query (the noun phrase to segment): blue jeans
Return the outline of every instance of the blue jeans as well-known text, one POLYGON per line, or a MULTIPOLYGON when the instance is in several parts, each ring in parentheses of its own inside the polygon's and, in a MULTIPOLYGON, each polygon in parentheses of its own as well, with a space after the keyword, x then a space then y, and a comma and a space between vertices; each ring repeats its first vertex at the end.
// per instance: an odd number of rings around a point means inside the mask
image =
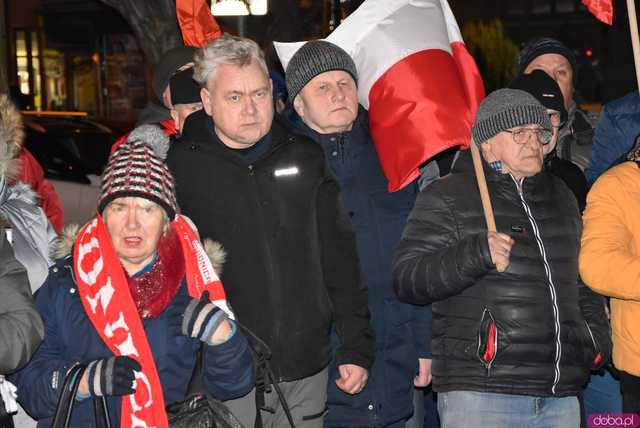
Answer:
POLYGON ((622 396, 620 390, 620 383, 606 369, 603 373, 590 375, 590 379, 583 392, 585 420, 591 413, 622 413, 622 396))
POLYGON ((580 411, 578 399, 574 397, 538 397, 466 391, 438 392, 438 408, 442 428, 490 427, 495 428, 580 428, 580 411))

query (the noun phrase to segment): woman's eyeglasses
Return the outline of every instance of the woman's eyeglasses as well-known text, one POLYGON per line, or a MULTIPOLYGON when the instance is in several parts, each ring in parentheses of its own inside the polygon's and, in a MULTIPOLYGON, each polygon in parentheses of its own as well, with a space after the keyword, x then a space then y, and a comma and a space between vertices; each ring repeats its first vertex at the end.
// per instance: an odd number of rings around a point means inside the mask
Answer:
POLYGON ((546 129, 540 128, 528 128, 524 127, 513 130, 504 130, 504 132, 510 133, 515 143, 523 145, 527 143, 531 137, 535 134, 536 139, 540 144, 544 145, 548 144, 551 140, 552 132, 546 129))

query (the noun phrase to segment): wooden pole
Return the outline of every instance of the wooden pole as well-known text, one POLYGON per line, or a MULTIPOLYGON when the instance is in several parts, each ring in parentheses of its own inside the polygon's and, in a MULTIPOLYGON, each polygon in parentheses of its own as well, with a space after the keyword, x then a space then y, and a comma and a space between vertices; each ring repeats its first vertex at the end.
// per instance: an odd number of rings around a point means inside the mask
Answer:
POLYGON ((640 89, 640 46, 636 12, 634 0, 627 0, 627 6, 630 29, 634 58, 635 67, 638 89, 640 89))
MULTIPOLYGON (((484 214, 487 225, 487 230, 490 232, 497 232, 495 220, 490 198, 483 167, 481 156, 478 147, 472 138, 470 146, 476 177, 480 193, 484 214)), ((496 270, 499 272, 503 272, 507 269, 508 265, 500 264, 496 264, 496 270)))

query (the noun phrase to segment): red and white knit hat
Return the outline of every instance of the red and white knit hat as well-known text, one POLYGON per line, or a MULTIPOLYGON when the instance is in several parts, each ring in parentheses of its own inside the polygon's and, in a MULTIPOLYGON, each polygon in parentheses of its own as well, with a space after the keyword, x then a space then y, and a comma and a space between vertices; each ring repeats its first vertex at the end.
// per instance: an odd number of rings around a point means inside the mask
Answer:
POLYGON ((124 197, 141 197, 152 201, 160 205, 167 213, 170 221, 176 216, 177 206, 175 191, 175 182, 164 160, 169 146, 169 137, 156 125, 143 125, 132 131, 125 143, 118 146, 111 154, 102 177, 101 193, 97 211, 101 213, 110 202, 117 198, 124 197))

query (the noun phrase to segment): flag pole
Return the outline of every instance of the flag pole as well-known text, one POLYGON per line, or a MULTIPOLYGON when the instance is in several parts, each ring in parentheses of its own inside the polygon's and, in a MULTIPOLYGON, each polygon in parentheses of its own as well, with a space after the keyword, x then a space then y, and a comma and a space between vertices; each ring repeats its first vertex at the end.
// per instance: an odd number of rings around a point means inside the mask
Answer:
MULTIPOLYGON (((487 225, 487 230, 490 232, 497 232, 496 224, 487 185, 480 153, 477 146, 472 138, 470 146, 474 167, 476 177, 480 193, 484 214, 487 225)), ((504 272, 509 265, 500 263, 495 265, 498 272, 504 272)))
POLYGON ((635 67, 638 89, 640 89, 640 46, 636 12, 634 0, 627 0, 627 6, 630 29, 633 50, 635 67))

